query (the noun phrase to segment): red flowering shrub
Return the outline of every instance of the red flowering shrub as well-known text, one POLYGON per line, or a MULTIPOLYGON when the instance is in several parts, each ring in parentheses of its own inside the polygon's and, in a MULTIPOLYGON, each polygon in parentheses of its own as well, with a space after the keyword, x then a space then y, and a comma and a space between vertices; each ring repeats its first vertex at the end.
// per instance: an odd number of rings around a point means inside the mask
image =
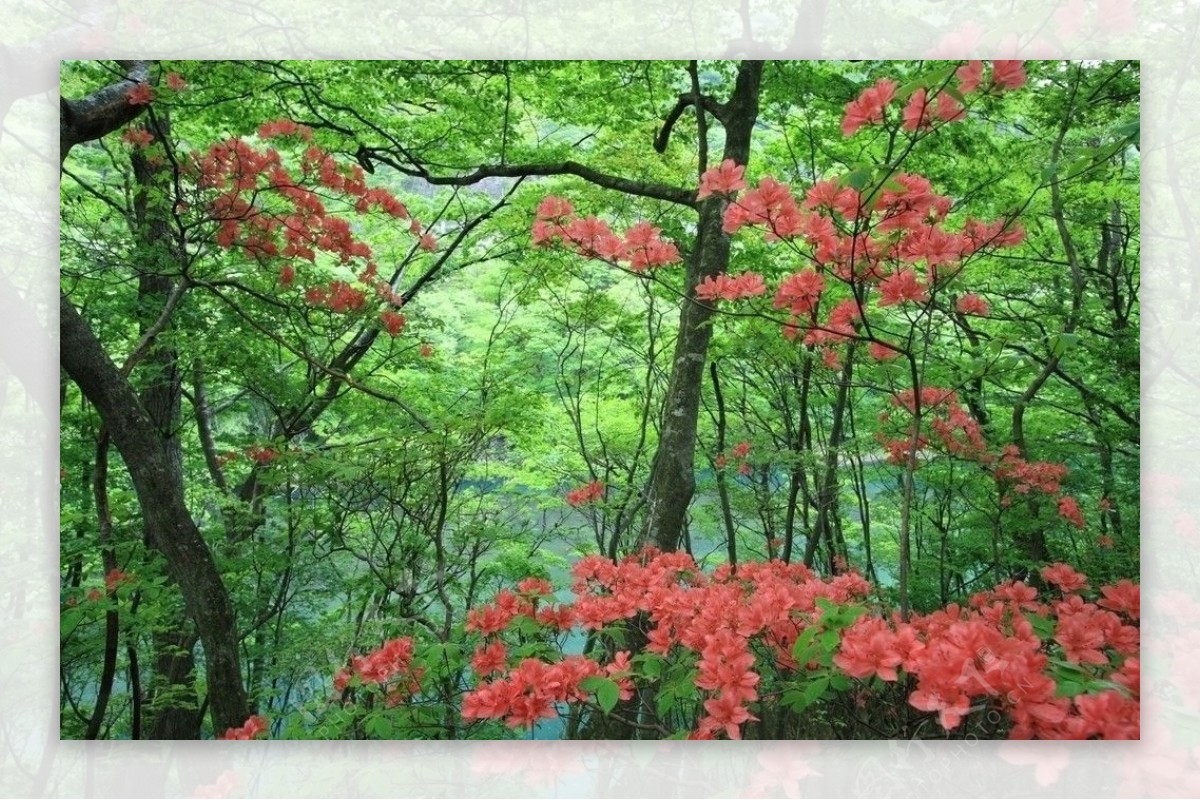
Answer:
POLYGON ((264 738, 268 731, 267 719, 257 715, 248 718, 242 727, 230 728, 222 735, 216 738, 227 740, 247 740, 264 738))
MULTIPOLYGON (((258 143, 242 138, 230 138, 195 154, 184 167, 205 202, 200 206, 215 227, 214 240, 217 247, 240 254, 277 272, 280 288, 292 289, 307 264, 315 268, 322 253, 353 271, 354 279, 302 279, 302 295, 307 303, 340 314, 376 313, 381 328, 393 336, 398 335, 405 321, 397 311, 405 300, 379 272, 372 247, 356 235, 355 227, 343 212, 360 215, 381 212, 389 218, 410 221, 407 230, 415 239, 414 250, 436 251, 437 239, 410 215, 408 208, 387 189, 368 186, 362 166, 342 163, 313 142, 313 130, 289 119, 264 121, 257 130, 258 143), (274 144, 284 142, 300 154, 289 159, 274 144), (338 213, 330 203, 342 206, 338 213)), ((145 146, 145 136, 128 134, 126 139, 135 146, 145 146)))
POLYGON ((569 505, 577 507, 591 502, 603 499, 605 488, 603 483, 599 481, 592 481, 592 482, 576 488, 568 492, 566 496, 566 501, 569 505))
POLYGON ((476 685, 463 699, 463 715, 467 720, 497 719, 514 728, 580 709, 628 722, 618 704, 643 691, 653 702, 659 722, 648 722, 644 707, 638 726, 695 738, 741 738, 767 709, 785 708, 796 714, 852 690, 860 707, 874 696, 882 703, 895 685, 912 708, 929 713, 943 731, 964 730, 966 720, 998 713, 995 734, 1018 738, 1136 738, 1138 734, 1139 646, 1137 586, 1128 581, 1102 588, 1101 606, 1076 593, 1086 587, 1086 578, 1063 563, 1045 568, 1043 575, 1060 589, 1054 599, 1040 600, 1036 588, 1013 581, 974 596, 968 609, 955 605, 904 621, 866 603, 872 587, 854 572, 823 580, 802 565, 773 562, 722 566, 707 574, 686 554, 648 550, 616 562, 595 555, 582 559, 573 568, 575 601, 552 608, 543 605, 551 587, 543 581, 523 583, 520 595, 503 589, 493 603, 471 610, 466 629, 483 637, 472 660, 476 685), (572 625, 618 641, 641 643, 635 651, 613 648, 559 657, 517 657, 504 636, 525 642, 539 628, 553 636, 572 625))

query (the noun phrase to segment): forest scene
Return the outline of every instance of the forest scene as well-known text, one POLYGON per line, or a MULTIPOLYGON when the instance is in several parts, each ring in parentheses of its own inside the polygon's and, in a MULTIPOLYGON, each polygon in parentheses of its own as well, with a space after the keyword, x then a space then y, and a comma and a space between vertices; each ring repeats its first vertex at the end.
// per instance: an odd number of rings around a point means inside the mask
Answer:
POLYGON ((956 61, 66 61, 61 66, 61 384, 60 737, 66 739, 1139 739, 1140 69, 1136 61, 956 61))

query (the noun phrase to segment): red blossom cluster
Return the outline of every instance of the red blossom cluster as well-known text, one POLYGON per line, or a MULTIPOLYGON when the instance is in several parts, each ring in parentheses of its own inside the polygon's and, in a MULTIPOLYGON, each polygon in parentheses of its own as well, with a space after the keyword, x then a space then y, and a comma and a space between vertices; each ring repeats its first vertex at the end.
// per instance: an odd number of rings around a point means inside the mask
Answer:
MULTIPOLYGON (((485 636, 472 661, 478 684, 463 700, 466 719, 502 719, 513 728, 564 712, 563 704, 591 702, 584 679, 600 676, 617 680, 622 698, 629 698, 640 680, 652 685, 660 672, 643 674, 635 667, 639 655, 618 651, 608 665, 578 654, 549 662, 528 657, 514 664, 500 636, 518 619, 528 617, 557 631, 574 624, 590 630, 635 624, 643 628, 646 653, 695 664, 693 684, 702 702, 691 738, 742 737, 744 724, 755 721, 756 702, 818 666, 796 663, 792 652, 801 634, 815 626, 819 634, 840 608, 860 602, 871 591, 868 583, 853 572, 822 581, 804 566, 777 562, 740 564, 736 573, 726 565, 706 575, 687 554, 648 551, 615 561, 591 555, 573 568, 575 603, 560 607, 551 624, 537 607, 537 599, 502 590, 494 604, 472 610, 467 629, 485 636)), ((1062 590, 1061 598, 1042 603, 1035 588, 1015 581, 972 596, 969 609, 956 605, 908 620, 867 614, 839 631, 831 664, 852 679, 908 683, 910 706, 935 714, 940 726, 952 731, 972 712, 986 707, 1005 714, 1010 738, 1137 738, 1140 676, 1137 586, 1128 581, 1103 588, 1099 606, 1078 595, 1087 578, 1059 563, 1043 573, 1062 590), (1063 693, 1058 682, 1062 662, 1079 688, 1063 693)), ((547 594, 550 587, 540 582, 534 594, 547 594)), ((870 693, 872 683, 862 683, 857 691, 870 693)))
POLYGON ((154 136, 149 130, 139 127, 131 127, 126 129, 121 138, 123 142, 134 148, 143 149, 149 146, 154 140, 154 136))
POLYGON ((503 718, 509 727, 530 726, 540 719, 558 716, 556 704, 587 701, 590 694, 579 686, 584 679, 602 675, 603 671, 598 663, 583 656, 571 655, 551 665, 534 658, 526 658, 501 678, 483 683, 463 698, 462 717, 468 720, 476 719, 503 718))
POLYGON ((353 657, 349 666, 338 671, 333 679, 333 687, 336 692, 344 692, 355 680, 360 685, 374 685, 388 688, 387 703, 390 707, 404 701, 419 691, 423 670, 419 668, 413 668, 414 642, 411 637, 400 637, 385 642, 382 646, 366 655, 353 657))
POLYGON ((749 442, 742 441, 735 445, 728 453, 719 453, 714 460, 714 464, 718 470, 724 469, 729 464, 731 460, 738 462, 738 470, 741 475, 749 475, 751 472, 751 467, 747 459, 751 449, 749 442))
MULTIPOLYGON (((943 227, 952 205, 950 198, 936 194, 927 178, 910 174, 890 175, 880 188, 867 192, 861 183, 829 179, 813 184, 800 205, 788 186, 769 176, 736 197, 735 192, 746 189, 742 168, 728 161, 702 175, 700 198, 716 193, 732 198, 724 213, 724 231, 731 235, 746 227, 763 227, 767 241, 784 240, 810 247, 812 264, 781 280, 774 300, 777 308, 788 308, 792 316, 783 328, 788 338, 798 338, 801 330, 819 333, 803 337, 806 344, 824 347, 823 362, 832 367, 842 362, 833 345, 855 337, 845 320, 820 320, 819 309, 827 288, 826 273, 855 289, 857 313, 861 315, 867 288, 878 288, 878 307, 930 303, 934 289, 961 270, 963 260, 986 247, 1012 247, 1023 241, 1023 231, 1008 218, 987 223, 968 218, 957 233, 943 227)), ((963 105, 950 92, 919 89, 911 94, 903 117, 909 129, 928 126, 933 118, 949 121, 965 116, 963 105)), ((897 94, 896 82, 882 78, 848 105, 842 129, 848 136, 866 124, 882 122, 885 108, 897 94)), ((725 275, 707 278, 696 292, 701 299, 740 300, 763 293, 725 275)), ((1012 89, 1024 84, 1021 62, 995 62, 987 88, 1012 89)), ((960 95, 983 87, 983 62, 971 61, 955 71, 960 95)), ((958 312, 983 316, 990 310, 984 299, 972 293, 959 299, 958 312)), ((895 357, 896 350, 878 342, 871 350, 875 358, 895 357)))
MULTIPOLYGON (((731 234, 746 227, 763 226, 768 240, 781 239, 811 248, 811 264, 780 280, 775 296, 775 308, 787 309, 791 315, 783 330, 787 338, 803 338, 805 344, 822 346, 826 365, 840 365, 840 354, 833 352, 835 346, 857 337, 854 323, 870 303, 869 289, 876 288, 878 308, 930 302, 933 289, 941 287, 961 270, 963 260, 986 247, 1011 247, 1022 242, 1024 234, 1010 219, 987 223, 968 218, 957 233, 942 227, 951 207, 950 198, 934 193, 928 180, 921 176, 903 173, 891 177, 880 190, 867 197, 855 189, 832 180, 818 182, 808 192, 802 207, 786 186, 769 177, 726 207, 724 231, 731 234), (824 319, 820 309, 830 287, 830 277, 853 289, 857 299, 849 307, 841 300, 824 319), (857 232, 841 233, 838 226, 851 225, 857 232)), ((704 280, 696 292, 701 299, 739 300, 760 295, 754 273, 745 273, 741 279, 722 275, 704 280)), ((981 296, 971 294, 960 298, 960 312, 986 316, 989 308, 981 296)), ((896 351, 881 344, 871 351, 875 358, 895 357, 896 351)))
POLYGON ((864 125, 882 122, 884 109, 895 96, 897 85, 896 81, 886 78, 881 78, 873 85, 865 90, 854 100, 847 104, 841 127, 844 136, 851 136, 864 125))
MULTIPOLYGON (((923 430, 916 432, 914 453, 914 428, 911 418, 916 409, 916 394, 911 390, 904 390, 891 398, 892 406, 907 413, 898 419, 888 410, 879 416, 881 424, 899 423, 899 430, 890 433, 884 428, 876 433, 876 439, 888 453, 888 462, 897 465, 907 464, 911 455, 933 448, 952 456, 976 462, 985 467, 1002 486, 1018 494, 1026 495, 1033 491, 1056 498, 1059 515, 1079 529, 1087 526, 1077 499, 1062 493, 1061 481, 1068 475, 1068 468, 1063 464, 1050 462, 1032 462, 1025 459, 1015 445, 1007 445, 997 453, 989 448, 979 424, 961 404, 955 391, 925 385, 920 392, 921 418, 928 426, 930 436, 923 430)), ((1006 493, 1000 498, 1003 506, 1011 505, 1012 497, 1006 493)))
POLYGON ((956 302, 956 308, 959 313, 985 317, 990 313, 990 308, 986 300, 974 293, 965 293, 958 298, 956 302))
POLYGON ((697 299, 709 302, 715 302, 719 300, 731 301, 759 296, 765 293, 767 289, 762 275, 754 272, 745 272, 735 277, 722 273, 715 276, 706 277, 698 283, 695 290, 697 299))
POLYGON ((379 312, 381 326, 394 336, 403 325, 394 309, 404 301, 387 281, 380 278, 371 247, 356 236, 349 220, 327 210, 325 197, 339 198, 361 215, 377 210, 393 218, 409 221, 408 232, 417 238, 417 247, 430 252, 437 249, 437 239, 409 214, 407 206, 386 189, 368 187, 364 170, 357 164, 345 165, 312 142, 312 130, 289 119, 266 121, 257 129, 260 141, 292 137, 305 145, 298 160, 299 173, 285 165, 281 153, 272 147, 260 148, 239 137, 220 142, 192 159, 197 188, 213 193, 207 204, 208 216, 218 223, 215 241, 222 248, 239 251, 262 264, 279 260, 279 284, 286 289, 295 284, 297 263, 315 263, 320 252, 330 255, 343 265, 362 264, 355 281, 337 280, 309 286, 304 293, 305 301, 340 314, 366 311, 371 296, 388 307, 379 312))
POLYGON ((902 116, 902 127, 906 130, 913 131, 933 128, 935 120, 946 122, 960 121, 966 117, 966 111, 961 102, 946 92, 939 92, 932 96, 923 87, 913 93, 905 107, 902 116))
MULTIPOLYGON (((982 87, 996 91, 1005 91, 1019 88, 1027 83, 1023 61, 999 60, 992 63, 990 83, 985 86, 983 82, 984 62, 972 59, 959 67, 954 74, 956 81, 953 93, 942 87, 930 89, 924 87, 916 88, 909 96, 902 113, 902 128, 912 131, 932 128, 936 121, 951 122, 965 119, 966 111, 961 99, 982 87)), ((849 137, 866 125, 883 123, 886 108, 896 96, 898 86, 894 80, 883 78, 861 92, 859 96, 846 105, 842 123, 842 134, 849 137)))
MULTIPOLYGON (((778 282, 773 305, 790 313, 783 327, 784 335, 820 349, 824 365, 835 369, 843 363, 839 346, 859 337, 858 324, 871 303, 880 308, 928 303, 960 273, 966 259, 986 248, 1013 247, 1023 242, 1024 232, 1011 218, 985 222, 968 217, 957 232, 944 227, 953 203, 949 197, 937 194, 924 176, 905 173, 884 176, 882 185, 868 189, 861 181, 864 176, 822 180, 811 186, 800 203, 787 185, 768 175, 747 189, 743 166, 728 160, 702 174, 698 199, 716 195, 729 199, 723 213, 723 231, 731 236, 744 228, 763 227, 767 241, 787 241, 795 248, 808 248, 810 263, 778 282), (828 303, 833 308, 826 317, 822 305, 831 290, 830 277, 851 289, 854 297, 828 303)), ((568 200, 550 195, 539 205, 532 235, 535 246, 566 242, 581 254, 615 263, 629 258, 637 225, 624 240, 596 217, 576 218, 568 200)), ((696 287, 696 298, 708 302, 746 300, 767 294, 762 274, 746 272, 739 275, 706 276, 696 287)), ((848 107, 848 127, 857 130, 861 125, 882 120, 883 108, 895 97, 895 82, 883 78, 848 107)), ((944 118, 959 118, 963 108, 945 92, 931 96, 923 90, 913 95, 909 105, 925 101, 944 118)), ((1016 88, 1020 63, 996 62, 990 87, 1016 88)), ((956 72, 962 93, 982 86, 983 62, 969 62, 956 72)), ((986 317, 990 310, 986 300, 975 294, 960 295, 953 309, 959 313, 986 317)), ((674 245, 665 246, 670 257, 656 257, 652 248, 644 258, 631 260, 630 269, 640 270, 678 261, 674 245)), ((899 355, 899 348, 871 338, 870 354, 881 361, 899 355)), ((658 247, 657 230, 642 222, 638 236, 658 247)))
POLYGON ((717 167, 711 168, 703 173, 697 194, 697 199, 704 199, 714 194, 731 196, 746 187, 744 176, 745 166, 736 164, 732 159, 726 159, 717 167))
POLYGON ((264 738, 268 731, 268 725, 265 717, 253 715, 240 727, 227 729, 225 733, 217 738, 224 740, 248 740, 264 738))
POLYGON ((114 568, 104 575, 105 587, 108 592, 113 592, 120 586, 132 581, 133 577, 119 568, 114 568))
POLYGON ((593 481, 571 490, 566 495, 566 502, 573 507, 577 507, 603 498, 605 490, 604 482, 598 481, 593 481))
MULTIPOLYGON (((793 663, 789 651, 803 624, 796 615, 815 612, 819 596, 841 603, 864 596, 869 584, 852 572, 823 583, 802 565, 748 564, 740 566, 736 575, 726 566, 710 577, 702 573, 688 554, 648 551, 616 562, 597 556, 581 559, 573 569, 576 603, 559 608, 554 624, 556 630, 573 625, 595 630, 647 613, 653 625, 648 634, 647 652, 675 655, 684 649, 698 656, 696 686, 707 693, 697 733, 706 736, 722 731, 732 738, 740 737, 740 725, 753 717, 746 706, 757 698, 758 675, 748 639, 757 636, 769 650, 771 663, 793 663)), ((545 669, 554 665, 533 666, 526 659, 509 676, 482 684, 464 700, 464 715, 469 707, 473 718, 504 718, 515 726, 531 718, 526 704, 511 709, 503 705, 505 699, 527 704, 533 688, 528 679, 546 676, 545 669), (484 702, 475 698, 481 691, 484 702)), ((471 611, 467 628, 493 637, 501 633, 520 616, 533 616, 540 623, 547 615, 503 590, 492 605, 471 611)), ((577 657, 553 676, 563 683, 552 700, 542 695, 535 709, 542 715, 553 715, 553 702, 567 702, 581 694, 577 684, 566 685, 567 681, 600 674, 625 677, 627 657, 619 654, 606 666, 577 657)))
POLYGON ((153 102, 156 93, 150 84, 143 82, 138 82, 126 92, 126 96, 127 100, 130 105, 147 105, 153 102))
POLYGON ((245 452, 246 457, 258 464, 265 465, 270 463, 280 456, 279 452, 272 447, 253 444, 246 447, 245 452))
POLYGON ((563 243, 584 257, 598 259, 639 272, 680 262, 680 256, 676 245, 660 238, 660 229, 642 221, 629 228, 623 237, 614 233, 606 222, 596 217, 575 217, 572 205, 564 198, 549 195, 538 205, 537 216, 533 229, 533 246, 546 246, 563 243))

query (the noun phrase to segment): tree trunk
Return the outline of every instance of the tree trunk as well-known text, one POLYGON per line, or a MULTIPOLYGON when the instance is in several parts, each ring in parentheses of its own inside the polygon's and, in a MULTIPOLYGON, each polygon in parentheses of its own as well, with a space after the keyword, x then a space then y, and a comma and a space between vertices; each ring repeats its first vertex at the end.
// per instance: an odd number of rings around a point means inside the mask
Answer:
POLYGON ((208 547, 187 508, 167 450, 148 411, 130 385, 109 358, 94 333, 65 295, 60 297, 60 364, 97 410, 127 466, 149 532, 166 559, 169 575, 179 584, 189 616, 194 619, 204 650, 207 680, 214 730, 243 725, 249 713, 240 671, 236 622, 229 596, 208 547))
MULTIPOLYGON (((687 509, 695 491, 694 458, 702 381, 712 329, 713 305, 695 300, 694 289, 702 279, 727 271, 731 242, 722 229, 726 200, 715 196, 700 202, 698 231, 694 254, 687 260, 685 295, 671 373, 662 413, 661 433, 647 492, 647 519, 640 538, 641 543, 652 542, 662 550, 675 551, 683 538, 687 509)), ((748 162, 752 129, 757 118, 759 89, 762 69, 761 62, 746 61, 740 65, 734 92, 719 114, 725 130, 724 158, 743 165, 748 162)), ((703 103, 697 103, 698 113, 702 113, 703 103)))

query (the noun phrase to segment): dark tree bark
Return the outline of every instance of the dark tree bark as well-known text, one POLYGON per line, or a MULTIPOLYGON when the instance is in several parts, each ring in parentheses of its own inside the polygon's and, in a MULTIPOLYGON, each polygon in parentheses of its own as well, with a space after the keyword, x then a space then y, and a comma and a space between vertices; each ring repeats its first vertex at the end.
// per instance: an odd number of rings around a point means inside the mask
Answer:
MULTIPOLYGON (((187 259, 184 243, 177 238, 170 224, 170 171, 153 165, 137 150, 131 157, 137 189, 134 199, 134 232, 140 248, 137 314, 143 346, 138 364, 146 382, 139 394, 166 451, 176 491, 184 497, 183 455, 178 433, 181 416, 182 383, 176 350, 162 344, 156 333, 166 329, 184 287, 180 286, 187 259)), ((150 739, 198 739, 202 728, 195 678, 195 633, 182 608, 175 603, 171 628, 153 635, 154 669, 152 684, 150 739)), ((166 113, 152 117, 156 139, 168 142, 170 126, 166 113)), ((146 546, 154 548, 158 537, 145 523, 146 546)))
POLYGON ((79 100, 60 99, 60 164, 65 161, 67 154, 74 145, 101 138, 135 119, 145 111, 147 105, 134 105, 130 103, 127 95, 130 89, 149 80, 151 61, 118 61, 119 65, 126 70, 125 77, 79 100))
MULTIPOLYGON (((669 551, 677 549, 683 538, 687 509, 695 491, 694 458, 702 381, 712 329, 713 305, 694 300, 695 287, 703 279, 724 272, 729 264, 730 238, 722 229, 726 200, 715 196, 699 203, 699 223, 695 249, 686 266, 686 298, 682 308, 672 370, 663 407, 660 438, 647 491, 647 516, 640 540, 669 551)), ((726 132, 723 158, 745 165, 749 158, 751 136, 757 116, 762 62, 747 61, 740 65, 734 91, 728 102, 718 107, 715 112, 726 132)), ((701 125, 701 142, 704 138, 704 129, 701 125)), ((706 106, 697 101, 698 110, 706 106)))
POLYGON ((214 730, 239 726, 250 716, 240 671, 236 622, 229 596, 209 549, 184 502, 170 456, 150 414, 124 376, 111 361, 88 324, 64 295, 60 299, 60 360, 63 368, 96 408, 126 464, 149 532, 167 561, 168 572, 180 587, 189 616, 195 620, 205 653, 207 680, 214 730))

